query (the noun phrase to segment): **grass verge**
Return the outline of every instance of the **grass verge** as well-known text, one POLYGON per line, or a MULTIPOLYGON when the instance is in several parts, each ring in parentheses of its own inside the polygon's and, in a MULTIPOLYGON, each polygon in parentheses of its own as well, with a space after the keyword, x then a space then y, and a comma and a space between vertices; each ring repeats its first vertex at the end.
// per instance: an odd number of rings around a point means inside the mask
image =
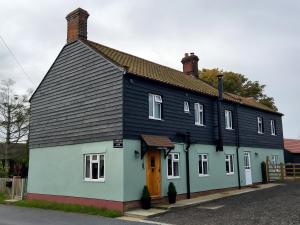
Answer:
POLYGON ((5 193, 0 192, 0 204, 3 204, 6 198, 6 197, 5 193))
POLYGON ((80 213, 84 214, 95 215, 113 218, 121 216, 120 212, 103 208, 99 208, 91 206, 85 206, 73 204, 67 204, 52 202, 41 200, 22 200, 15 203, 14 204, 14 205, 23 207, 38 208, 54 210, 57 210, 67 212, 80 213))

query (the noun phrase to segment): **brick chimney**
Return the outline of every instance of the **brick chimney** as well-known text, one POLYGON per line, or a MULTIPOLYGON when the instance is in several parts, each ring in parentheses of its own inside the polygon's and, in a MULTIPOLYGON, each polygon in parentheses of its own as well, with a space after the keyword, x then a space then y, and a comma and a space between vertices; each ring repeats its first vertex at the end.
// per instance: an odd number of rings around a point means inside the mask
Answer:
POLYGON ((187 75, 191 75, 195 77, 198 77, 198 64, 199 58, 193 53, 187 54, 189 53, 185 53, 185 55, 183 59, 181 61, 183 65, 183 72, 187 75))
POLYGON ((88 12, 80 8, 78 8, 70 13, 66 16, 67 22, 67 43, 69 43, 78 40, 76 39, 81 39, 86 40, 87 38, 87 20, 89 16, 88 12))

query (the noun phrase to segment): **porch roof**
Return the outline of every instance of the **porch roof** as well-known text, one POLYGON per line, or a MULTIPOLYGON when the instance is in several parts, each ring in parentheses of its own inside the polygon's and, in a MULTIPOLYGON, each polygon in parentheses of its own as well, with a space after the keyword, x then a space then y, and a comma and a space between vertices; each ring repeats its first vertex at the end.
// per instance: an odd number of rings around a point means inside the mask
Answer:
POLYGON ((141 135, 141 136, 144 142, 145 142, 148 147, 161 148, 173 148, 175 147, 173 142, 166 136, 148 135, 143 135, 145 134, 141 135))

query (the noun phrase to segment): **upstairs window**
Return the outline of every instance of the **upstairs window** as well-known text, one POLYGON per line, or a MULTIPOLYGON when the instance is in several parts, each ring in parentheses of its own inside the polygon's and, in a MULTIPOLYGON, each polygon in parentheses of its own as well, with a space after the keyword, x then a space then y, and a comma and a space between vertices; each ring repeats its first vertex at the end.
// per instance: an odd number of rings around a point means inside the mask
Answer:
POLYGON ((263 134, 263 118, 261 117, 257 117, 257 121, 258 131, 259 134, 263 134))
POLYGON ((204 124, 204 108, 202 104, 196 103, 194 104, 195 112, 195 125, 203 126, 204 124))
POLYGON ((104 175, 105 170, 104 165, 104 155, 102 154, 88 154, 86 155, 85 156, 85 180, 88 181, 103 181, 105 180, 104 175))
POLYGON ((184 111, 185 113, 189 113, 190 111, 189 106, 189 102, 188 101, 184 101, 184 111))
POLYGON ((171 153, 168 155, 167 162, 167 173, 168 179, 179 178, 179 153, 171 153))
POLYGON ((271 131, 271 135, 276 135, 276 130, 275 121, 273 120, 270 121, 271 131))
POLYGON ((230 130, 233 129, 232 122, 232 111, 228 110, 225 110, 225 128, 230 130))
POLYGON ((234 165, 233 158, 234 160, 234 155, 230 154, 227 154, 225 157, 226 170, 226 174, 229 175, 234 174, 234 165))
POLYGON ((161 115, 162 101, 162 97, 159 95, 149 94, 149 118, 152 119, 161 120, 161 115))
POLYGON ((199 157, 199 176, 207 176, 208 174, 208 155, 206 154, 200 154, 199 157))

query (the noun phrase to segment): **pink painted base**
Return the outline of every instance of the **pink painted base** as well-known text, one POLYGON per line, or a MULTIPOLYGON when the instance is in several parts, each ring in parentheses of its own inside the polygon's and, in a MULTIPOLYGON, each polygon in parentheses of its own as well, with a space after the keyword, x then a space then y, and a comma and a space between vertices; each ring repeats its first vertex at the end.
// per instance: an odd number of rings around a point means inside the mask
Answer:
POLYGON ((98 199, 87 198, 77 197, 67 196, 55 195, 41 194, 31 193, 27 193, 27 199, 33 199, 50 201, 68 204, 76 204, 89 206, 93 206, 99 208, 105 208, 114 210, 118 211, 122 213, 124 212, 124 206, 123 208, 124 203, 119 201, 115 201, 98 199))

